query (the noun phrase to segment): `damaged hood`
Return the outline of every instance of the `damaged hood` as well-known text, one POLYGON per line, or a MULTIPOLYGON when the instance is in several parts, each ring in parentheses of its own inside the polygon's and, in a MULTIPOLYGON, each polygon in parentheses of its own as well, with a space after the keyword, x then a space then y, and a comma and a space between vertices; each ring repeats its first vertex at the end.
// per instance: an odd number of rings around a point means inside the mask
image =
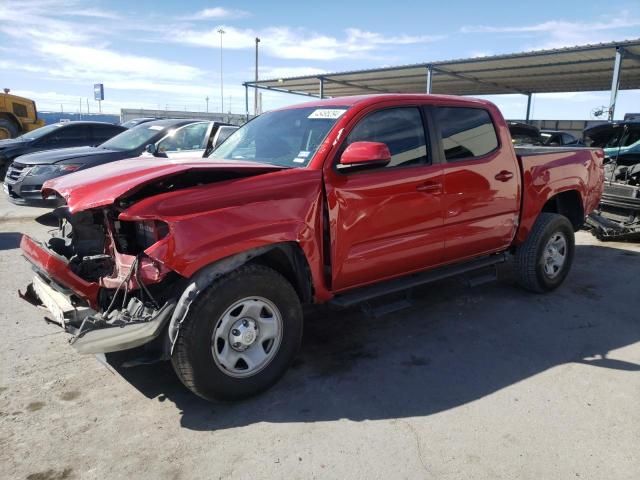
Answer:
POLYGON ((56 193, 65 199, 70 212, 86 210, 112 204, 117 200, 126 198, 149 184, 192 171, 207 173, 237 173, 245 175, 252 175, 280 170, 284 167, 245 161, 209 161, 200 157, 177 160, 139 157, 135 159, 129 159, 102 165, 63 176, 45 182, 42 190, 43 198, 56 193))

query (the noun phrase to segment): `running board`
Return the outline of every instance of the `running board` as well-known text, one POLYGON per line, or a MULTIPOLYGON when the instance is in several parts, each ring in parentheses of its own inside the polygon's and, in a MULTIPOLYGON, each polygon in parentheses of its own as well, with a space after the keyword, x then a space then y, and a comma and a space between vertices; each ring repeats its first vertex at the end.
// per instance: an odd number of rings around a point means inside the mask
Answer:
POLYGON ((400 278, 387 281, 370 286, 358 288, 343 294, 336 295, 329 303, 330 305, 343 308, 350 307, 387 294, 394 293, 447 278, 467 273, 506 262, 507 258, 506 252, 477 259, 463 263, 451 265, 410 275, 400 278))

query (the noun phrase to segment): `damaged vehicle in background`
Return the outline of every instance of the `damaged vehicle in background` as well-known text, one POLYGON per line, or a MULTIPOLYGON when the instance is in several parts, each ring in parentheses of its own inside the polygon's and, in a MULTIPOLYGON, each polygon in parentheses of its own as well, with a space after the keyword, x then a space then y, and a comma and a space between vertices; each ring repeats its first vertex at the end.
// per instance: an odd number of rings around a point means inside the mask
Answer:
POLYGON ((543 145, 543 139, 539 130, 536 126, 521 122, 509 121, 508 126, 512 141, 514 146, 539 146, 543 145))
POLYGON ((605 182, 603 196, 598 210, 589 216, 588 221, 592 233, 600 240, 629 240, 640 241, 640 122, 618 122, 611 124, 596 125, 584 131, 584 136, 588 145, 603 148, 606 156, 605 161, 605 182))
MULTIPOLYGON (((139 159, 101 166, 55 179, 44 185, 44 196, 57 192, 67 203, 56 210, 61 227, 46 244, 23 235, 20 247, 36 273, 22 298, 48 309, 51 318, 73 334, 71 345, 81 353, 110 353, 144 346, 147 356, 170 360, 179 378, 192 391, 205 399, 240 399, 268 389, 285 373, 301 343, 304 305, 326 303, 343 308, 448 277, 464 274, 495 279, 497 265, 513 259, 515 276, 522 287, 536 293, 550 292, 561 285, 569 272, 574 257, 574 233, 600 201, 603 178, 601 149, 514 148, 506 123, 496 106, 487 101, 434 95, 372 95, 321 100, 265 113, 242 126, 206 159, 180 160, 139 159)), ((384 302, 379 313, 388 313, 391 304, 384 302)))

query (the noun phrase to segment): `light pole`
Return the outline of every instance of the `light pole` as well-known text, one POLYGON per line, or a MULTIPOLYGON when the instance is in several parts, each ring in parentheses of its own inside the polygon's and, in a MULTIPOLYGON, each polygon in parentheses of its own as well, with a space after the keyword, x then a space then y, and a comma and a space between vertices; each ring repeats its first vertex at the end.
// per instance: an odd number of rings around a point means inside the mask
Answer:
POLYGON ((254 115, 257 115, 258 111, 258 89, 257 85, 258 79, 258 45, 260 42, 260 38, 256 37, 255 40, 255 76, 254 99, 254 115))
POLYGON ((220 85, 221 107, 221 113, 224 113, 224 104, 223 83, 223 52, 222 48, 223 48, 222 44, 223 34, 226 33, 223 28, 219 28, 217 31, 220 35, 220 85))
POLYGON ((209 98, 208 96, 205 98, 206 102, 206 112, 208 113, 209 98))

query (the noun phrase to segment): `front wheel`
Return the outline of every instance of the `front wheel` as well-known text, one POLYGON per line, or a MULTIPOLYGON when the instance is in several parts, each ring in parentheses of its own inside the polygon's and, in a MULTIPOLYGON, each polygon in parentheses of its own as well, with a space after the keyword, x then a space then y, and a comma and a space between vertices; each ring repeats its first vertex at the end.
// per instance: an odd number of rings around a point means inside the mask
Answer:
POLYGON ((526 241, 517 248, 515 255, 515 272, 518 283, 524 288, 533 292, 542 293, 554 290, 564 281, 570 269, 574 257, 575 241, 573 227, 565 216, 552 213, 541 213, 534 225, 526 241))
POLYGON ((302 334, 302 309, 296 291, 284 277, 272 269, 259 265, 246 265, 218 279, 194 302, 180 328, 173 351, 172 364, 181 381, 196 394, 208 400, 236 400, 254 395, 270 387, 285 373, 299 347, 302 334))

